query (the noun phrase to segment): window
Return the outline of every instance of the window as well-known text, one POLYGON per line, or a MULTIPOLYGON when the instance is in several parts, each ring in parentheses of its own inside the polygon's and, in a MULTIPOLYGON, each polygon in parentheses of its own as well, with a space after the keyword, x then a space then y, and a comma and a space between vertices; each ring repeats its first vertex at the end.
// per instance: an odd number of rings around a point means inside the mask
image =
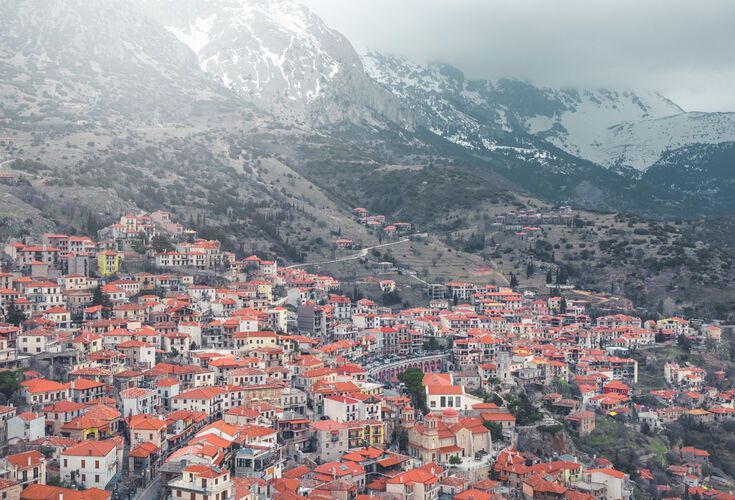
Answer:
POLYGON ((81 477, 83 483, 87 482, 86 481, 86 474, 82 474, 81 477))
POLYGON ((99 460, 96 460, 95 463, 95 469, 99 469, 99 460))
POLYGON ((95 482, 98 483, 99 483, 100 479, 100 476, 99 475, 95 475, 95 482))
POLYGON ((63 463, 64 467, 68 467, 68 460, 66 459, 64 459, 63 463))
POLYGON ((85 468, 86 466, 86 460, 81 460, 81 468, 85 468))

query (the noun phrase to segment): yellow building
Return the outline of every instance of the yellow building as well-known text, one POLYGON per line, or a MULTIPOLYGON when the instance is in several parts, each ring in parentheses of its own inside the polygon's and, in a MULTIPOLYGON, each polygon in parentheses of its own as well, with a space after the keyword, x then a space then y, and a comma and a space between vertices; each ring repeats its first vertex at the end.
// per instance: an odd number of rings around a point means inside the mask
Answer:
POLYGON ((270 303, 273 299, 272 290, 272 285, 269 281, 265 280, 255 280, 250 283, 255 286, 256 292, 257 297, 265 300, 270 303))
POLYGON ((352 448, 367 446, 382 447, 386 445, 385 422, 374 420, 363 420, 357 421, 346 422, 348 429, 348 439, 349 447, 352 448))
POLYGON ((107 277, 117 274, 119 272, 122 261, 122 256, 120 253, 113 251, 102 251, 97 254, 98 273, 100 276, 107 277))

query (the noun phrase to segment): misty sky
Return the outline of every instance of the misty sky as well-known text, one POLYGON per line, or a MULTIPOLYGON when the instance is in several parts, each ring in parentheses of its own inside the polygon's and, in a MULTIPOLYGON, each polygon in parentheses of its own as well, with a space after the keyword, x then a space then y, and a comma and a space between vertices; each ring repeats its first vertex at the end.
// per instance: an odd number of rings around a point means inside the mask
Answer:
POLYGON ((735 0, 359 0, 301 0, 324 19, 328 25, 344 33, 359 51, 375 50, 398 54, 420 62, 436 60, 456 65, 470 77, 494 78, 509 76, 553 86, 581 86, 657 90, 689 111, 735 111, 735 0))

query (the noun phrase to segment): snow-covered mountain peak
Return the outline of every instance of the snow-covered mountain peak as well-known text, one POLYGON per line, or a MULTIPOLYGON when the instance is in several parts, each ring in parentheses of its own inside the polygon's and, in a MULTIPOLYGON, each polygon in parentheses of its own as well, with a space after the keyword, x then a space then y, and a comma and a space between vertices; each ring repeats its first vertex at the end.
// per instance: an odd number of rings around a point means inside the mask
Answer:
POLYGON ((283 103, 303 101, 309 103, 323 94, 325 83, 334 78, 344 65, 354 65, 356 59, 350 60, 349 51, 340 50, 341 45, 350 44, 338 33, 327 28, 319 18, 302 5, 293 1, 283 0, 265 2, 261 0, 236 1, 219 0, 214 10, 202 9, 201 14, 185 23, 166 27, 192 49, 198 57, 203 70, 215 75, 227 86, 241 94, 270 104, 276 100, 283 103))
POLYGON ((536 86, 528 82, 507 78, 493 81, 468 79, 458 70, 448 65, 436 64, 421 65, 396 56, 370 52, 362 57, 366 70, 374 79, 401 99, 409 101, 425 118, 431 131, 452 142, 477 152, 497 151, 499 147, 520 145, 525 148, 531 140, 537 149, 552 145, 573 155, 606 167, 645 169, 655 163, 665 151, 694 143, 711 144, 735 140, 735 113, 687 113, 670 100, 655 91, 592 89, 556 89, 536 86))
POLYGON ((412 120, 395 97, 380 87, 366 75, 359 57, 348 40, 340 33, 326 26, 322 20, 305 6, 293 0, 156 0, 149 2, 138 0, 149 14, 154 17, 197 55, 201 68, 246 100, 251 101, 283 121, 329 124, 349 120, 377 125, 384 119, 411 126, 412 120))

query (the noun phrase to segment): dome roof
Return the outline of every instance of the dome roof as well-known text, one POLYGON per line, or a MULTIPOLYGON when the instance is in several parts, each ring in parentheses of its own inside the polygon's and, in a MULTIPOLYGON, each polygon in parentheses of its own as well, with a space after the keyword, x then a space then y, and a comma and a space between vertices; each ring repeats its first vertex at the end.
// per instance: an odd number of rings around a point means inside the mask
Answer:
POLYGON ((447 408, 443 410, 443 416, 446 417, 454 417, 458 416, 458 411, 452 408, 447 408))

